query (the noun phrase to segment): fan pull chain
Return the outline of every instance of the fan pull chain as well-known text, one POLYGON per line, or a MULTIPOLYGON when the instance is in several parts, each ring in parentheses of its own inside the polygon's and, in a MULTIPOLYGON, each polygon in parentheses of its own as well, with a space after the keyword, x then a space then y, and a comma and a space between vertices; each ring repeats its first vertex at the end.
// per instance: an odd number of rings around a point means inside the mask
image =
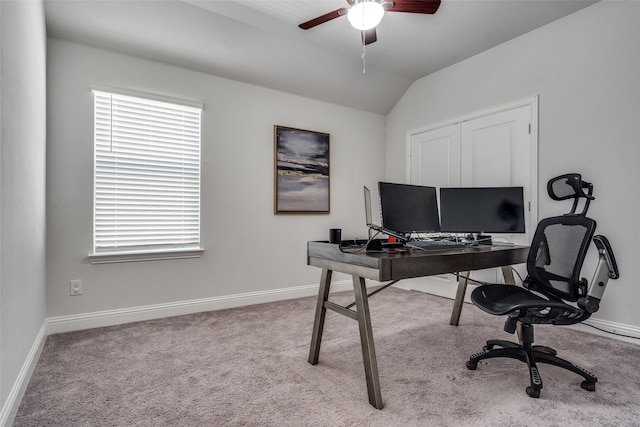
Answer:
POLYGON ((363 64, 363 75, 366 75, 366 46, 367 45, 363 44, 362 58, 363 64))

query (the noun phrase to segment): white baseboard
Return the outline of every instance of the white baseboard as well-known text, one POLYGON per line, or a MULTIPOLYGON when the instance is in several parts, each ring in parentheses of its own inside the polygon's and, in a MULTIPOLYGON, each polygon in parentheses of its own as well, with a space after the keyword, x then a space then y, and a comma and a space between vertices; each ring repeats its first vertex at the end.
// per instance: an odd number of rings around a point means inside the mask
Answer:
POLYGON ((594 318, 590 318, 581 324, 573 325, 578 329, 583 331, 624 341, 640 345, 640 327, 633 326, 594 318))
POLYGON ((5 427, 11 426, 16 415, 21 401, 43 349, 47 335, 47 321, 45 320, 42 325, 30 350, 19 372, 15 382, 8 395, 0 412, 0 426, 5 427))
MULTIPOLYGON (((567 327, 589 333, 640 345, 640 327, 603 320, 592 317, 582 323, 565 326, 567 327)), ((434 282, 426 284, 418 282, 412 283, 409 282, 403 286, 395 285, 404 289, 422 292, 454 300, 456 288, 451 286, 434 286, 434 282)), ((464 302, 471 303, 469 296, 476 286, 473 284, 468 284, 464 302)))
MULTIPOLYGON (((134 322, 201 312, 231 308, 308 296, 315 296, 318 292, 318 284, 285 288, 185 301, 95 312, 75 315, 53 317, 45 319, 13 386, 0 412, 0 427, 10 427, 16 415, 20 404, 44 346, 47 335, 115 325, 134 322)), ((330 291, 335 292, 351 290, 353 285, 350 280, 332 282, 330 291)))
MULTIPOLYGON (((52 317, 47 319, 47 335, 121 324, 155 319, 244 306, 289 299, 318 295, 318 285, 309 285, 222 296, 127 308, 87 313, 65 316, 52 317)), ((331 282, 331 292, 337 292, 352 289, 353 283, 349 280, 331 282)))

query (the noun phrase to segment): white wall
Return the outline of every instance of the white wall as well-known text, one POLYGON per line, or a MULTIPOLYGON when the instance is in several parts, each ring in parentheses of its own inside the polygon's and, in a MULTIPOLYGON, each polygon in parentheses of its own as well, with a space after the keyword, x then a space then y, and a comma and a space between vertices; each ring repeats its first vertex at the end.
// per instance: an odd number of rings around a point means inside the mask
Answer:
POLYGON ((315 284, 319 282, 320 270, 306 265, 306 241, 326 239, 330 227, 342 228, 344 237, 365 236, 362 185, 372 186, 384 176, 385 117, 333 105, 201 73, 49 38, 48 51, 48 106, 47 207, 48 211, 47 306, 49 317, 141 306, 315 284), (202 244, 206 251, 201 259, 136 262, 92 266, 86 259, 92 245, 93 111, 91 85, 95 83, 202 102, 202 244), (330 133, 331 215, 273 215, 273 128, 276 124, 330 133), (70 279, 83 279, 84 295, 72 297, 68 294, 70 279))
MULTIPOLYGON (((637 216, 640 211, 640 203, 635 186, 640 180, 638 161, 640 157, 640 85, 638 79, 640 70, 640 1, 603 1, 509 42, 415 82, 388 116, 386 179, 402 182, 405 178, 406 132, 428 125, 539 94, 539 219, 569 211, 570 205, 551 201, 546 192, 546 182, 552 177, 569 172, 577 172, 594 184, 596 198, 588 214, 600 223, 596 232, 610 237, 621 271, 621 279, 609 282, 601 310, 593 317, 640 328, 640 315, 636 306, 640 296, 635 270, 640 263, 637 239, 640 229, 637 216)), ((582 273, 590 280, 596 264, 593 247, 582 273)))
POLYGON ((23 367, 43 325, 45 317, 45 212, 46 90, 45 86, 46 38, 42 2, 0 2, 0 250, 0 425, 13 417, 13 401, 19 400, 21 394, 19 376, 24 373, 23 367))

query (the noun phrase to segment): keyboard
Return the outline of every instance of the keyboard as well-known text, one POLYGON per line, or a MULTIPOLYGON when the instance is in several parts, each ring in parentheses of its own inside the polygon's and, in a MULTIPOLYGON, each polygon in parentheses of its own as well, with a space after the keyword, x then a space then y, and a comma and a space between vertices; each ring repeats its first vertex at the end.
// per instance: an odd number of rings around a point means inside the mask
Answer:
POLYGON ((446 240, 438 240, 434 241, 428 240, 418 240, 414 241, 408 241, 405 246, 417 248, 425 250, 443 250, 455 248, 461 248, 467 246, 463 243, 446 240))

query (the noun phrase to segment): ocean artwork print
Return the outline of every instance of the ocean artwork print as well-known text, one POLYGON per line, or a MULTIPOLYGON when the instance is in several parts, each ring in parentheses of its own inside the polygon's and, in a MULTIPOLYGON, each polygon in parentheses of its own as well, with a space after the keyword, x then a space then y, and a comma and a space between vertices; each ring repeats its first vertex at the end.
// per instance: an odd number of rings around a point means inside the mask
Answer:
POLYGON ((275 158, 275 213, 330 213, 329 158, 329 150, 330 134, 275 125, 274 130, 275 158))

